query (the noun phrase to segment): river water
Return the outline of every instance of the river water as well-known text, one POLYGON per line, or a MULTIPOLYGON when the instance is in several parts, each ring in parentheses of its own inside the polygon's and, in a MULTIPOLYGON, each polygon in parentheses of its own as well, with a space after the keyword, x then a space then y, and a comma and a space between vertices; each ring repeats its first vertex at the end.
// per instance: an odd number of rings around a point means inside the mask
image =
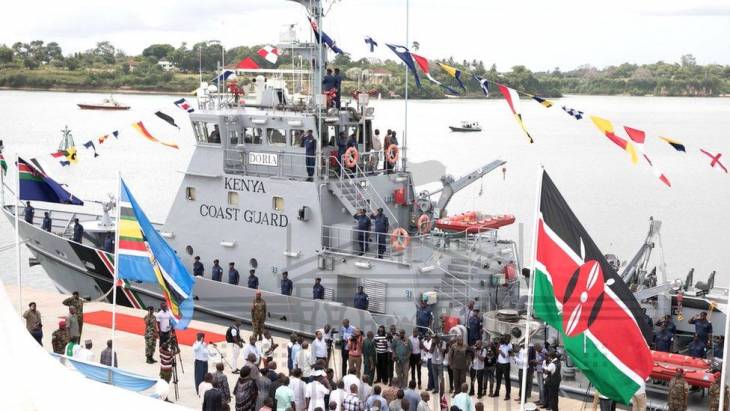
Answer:
MULTIPOLYGON (((450 214, 472 209, 497 214, 512 213, 525 227, 525 253, 529 254, 539 164, 545 167, 573 209, 604 253, 615 253, 625 260, 631 259, 646 235, 650 215, 662 221, 662 248, 654 256, 664 256, 670 278, 683 277, 691 267, 696 269, 695 278, 704 280, 712 270, 717 270, 720 286, 730 279, 730 258, 727 250, 729 222, 730 176, 709 167, 710 160, 699 153, 699 147, 721 152, 730 152, 730 98, 679 98, 570 96, 556 101, 550 110, 532 101, 522 100, 523 118, 536 143, 530 145, 503 100, 454 100, 410 101, 408 105, 408 160, 416 162, 436 159, 447 165, 447 172, 457 177, 497 158, 507 161, 506 173, 494 172, 456 195, 449 207, 450 214), (578 121, 561 110, 561 104, 612 120, 617 129, 624 124, 647 131, 646 150, 671 180, 673 188, 664 187, 644 164, 632 166, 626 153, 602 136, 588 118, 578 121), (482 133, 452 134, 447 127, 463 120, 481 122, 482 133), (683 140, 689 153, 679 153, 655 138, 660 135, 683 140)), ((107 95, 87 93, 0 91, 0 138, 4 140, 6 157, 11 164, 16 152, 25 158, 37 157, 49 173, 81 198, 102 200, 116 190, 115 173, 119 169, 152 220, 163 222, 195 145, 187 114, 171 103, 179 97, 159 95, 122 95, 116 99, 133 106, 128 112, 99 112, 78 110, 75 103, 100 101, 107 95), (79 164, 63 168, 49 154, 57 149, 62 127, 69 126, 81 153, 79 164), (141 119, 156 137, 179 144, 179 151, 143 140, 129 125, 141 119), (159 109, 175 117, 180 131, 160 121, 152 114, 159 109), (121 138, 98 144, 97 137, 119 129, 121 138), (90 139, 94 140, 100 157, 79 146, 90 139)), ((405 108, 403 101, 374 101, 377 128, 397 130, 402 144, 405 108)), ((23 246, 23 284, 43 288, 53 287, 40 267, 27 268, 28 250, 23 246)), ((9 283, 15 282, 15 255, 12 249, 0 252, 0 278, 9 283)), ((0 223, 0 251, 13 242, 13 229, 4 219, 0 223)), ((518 224, 502 229, 502 236, 518 239, 518 224)), ((6 180, 14 181, 12 166, 6 180)))

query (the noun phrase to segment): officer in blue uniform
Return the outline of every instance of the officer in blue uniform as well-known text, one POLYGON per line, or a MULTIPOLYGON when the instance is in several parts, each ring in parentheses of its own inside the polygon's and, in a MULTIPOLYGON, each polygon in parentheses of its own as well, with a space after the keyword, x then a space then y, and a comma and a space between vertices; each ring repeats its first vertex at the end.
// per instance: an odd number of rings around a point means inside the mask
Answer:
POLYGON ((706 358, 707 348, 706 343, 697 335, 695 335, 692 342, 688 345, 688 354, 693 357, 698 358, 706 358))
POLYGON ((416 324, 421 335, 426 334, 427 330, 431 327, 433 319, 433 314, 429 305, 423 300, 417 308, 416 317, 416 324))
POLYGON ((707 319, 707 313, 703 311, 700 313, 699 317, 696 316, 691 318, 687 323, 695 325, 695 333, 703 343, 704 342, 706 345, 709 340, 710 336, 713 332, 712 325, 707 319))
POLYGON ((655 347, 656 351, 671 352, 671 349, 673 341, 673 334, 665 324, 662 325, 660 329, 655 338, 655 347))
POLYGON ((478 309, 474 309, 473 312, 474 314, 469 318, 467 326, 467 340, 469 346, 473 346, 476 342, 476 341, 481 340, 482 330, 482 320, 478 309))
POLYGON ((24 215, 24 219, 27 223, 32 224, 33 224, 34 216, 34 209, 29 201, 27 201, 26 204, 24 215))
POLYGON ((199 255, 194 257, 193 272, 194 276, 203 276, 204 274, 204 267, 202 263, 201 264, 199 255))
POLYGON ((74 221, 73 234, 72 240, 78 243, 81 243, 82 241, 84 230, 83 226, 79 223, 79 219, 75 217, 74 221))
POLYGON ((259 285, 259 281, 258 277, 255 275, 255 271, 256 270, 252 269, 249 271, 248 284, 248 288, 254 289, 258 289, 259 285))
POLYGON ((369 306, 369 298, 367 294, 363 291, 363 286, 358 286, 357 292, 354 297, 354 307, 363 310, 367 310, 369 306))
POLYGON ((281 294, 284 295, 290 296, 292 295, 293 287, 293 282, 288 277, 288 271, 284 271, 282 274, 281 287, 281 294))
POLYGON ((324 299, 324 288, 321 284, 321 278, 315 278, 315 283, 313 287, 313 299, 320 299, 320 300, 324 299))
POLYGON ((52 226, 52 220, 50 216, 49 212, 45 212, 42 224, 42 229, 48 232, 51 232, 52 226))
POLYGON ((238 270, 235 269, 235 263, 230 261, 229 265, 228 278, 228 283, 230 284, 237 285, 239 284, 239 280, 240 278, 238 270))
POLYGON ((322 92, 324 93, 332 89, 336 89, 336 80, 334 76, 333 77, 333 73, 332 69, 328 68, 324 77, 323 76, 322 85, 322 92))
POLYGON ((378 258, 382 258, 386 250, 387 233, 389 229, 389 222, 387 217, 383 215, 383 208, 378 208, 375 214, 370 217, 374 220, 374 231, 376 234, 378 246, 378 258))
POLYGON ((307 173, 308 177, 307 181, 312 181, 315 169, 316 142, 313 136, 313 130, 308 130, 306 135, 303 138, 301 142, 301 147, 305 147, 305 157, 307 173))
POLYGON ((343 169, 345 169, 343 157, 348 147, 348 139, 345 132, 343 131, 338 134, 336 139, 336 143, 338 151, 338 159, 343 169))
POLYGON ((673 335, 676 333, 676 326, 671 319, 671 315, 666 315, 659 321, 658 321, 656 325, 661 328, 664 325, 666 325, 668 331, 673 335))
POLYGON ((219 264, 219 260, 215 259, 213 263, 213 267, 211 269, 211 277, 213 281, 218 281, 218 282, 222 281, 222 268, 219 264))
POLYGON ((357 240, 359 247, 360 251, 359 255, 363 255, 365 253, 369 251, 369 233, 371 226, 371 222, 370 218, 366 214, 366 209, 360 209, 354 218, 357 222, 357 240))
POLYGON ((114 236, 113 234, 107 234, 104 240, 103 249, 108 253, 114 253, 115 249, 114 236))
POLYGON ((341 86, 343 78, 340 73, 340 69, 339 68, 335 68, 334 70, 335 88, 337 92, 334 101, 336 107, 339 108, 341 107, 341 86))

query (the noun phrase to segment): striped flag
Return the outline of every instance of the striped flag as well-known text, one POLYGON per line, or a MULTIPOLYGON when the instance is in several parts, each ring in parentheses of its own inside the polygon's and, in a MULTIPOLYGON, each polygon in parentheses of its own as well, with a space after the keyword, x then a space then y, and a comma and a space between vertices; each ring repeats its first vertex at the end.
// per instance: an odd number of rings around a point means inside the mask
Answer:
POLYGON ((613 124, 608 120, 595 116, 591 116, 590 118, 599 130, 610 140, 628 153, 633 164, 638 164, 638 156, 634 144, 627 140, 617 136, 614 132, 613 124))
POLYGON ((178 144, 172 143, 164 142, 152 136, 141 121, 133 124, 132 127, 139 132, 139 134, 150 141, 158 143, 172 148, 179 149, 178 144))
POLYGON ((568 114, 573 117, 577 120, 581 120, 583 118, 584 112, 579 110, 572 109, 565 106, 562 106, 563 111, 564 111, 568 114))
POLYGON ((626 405, 651 374, 653 363, 652 355, 646 342, 652 331, 645 320, 640 307, 632 292, 606 260, 604 255, 593 241, 547 174, 543 171, 539 202, 539 214, 535 225, 536 245, 536 259, 533 277, 533 307, 537 316, 559 332, 564 346, 571 359, 601 394, 626 405))
POLYGON ((190 104, 185 98, 181 98, 181 99, 174 101, 174 103, 177 107, 190 113, 194 112, 193 108, 190 104))
POLYGON ((395 54, 403 61, 414 76, 417 87, 421 87, 420 80, 415 66, 414 59, 408 48, 400 45, 396 45, 386 44, 391 50, 395 54))
POLYGON ((31 163, 27 162, 21 158, 18 158, 19 198, 20 200, 79 205, 84 205, 83 201, 73 195, 69 192, 60 184, 48 176, 40 169, 36 167, 31 163))
POLYGON ((684 145, 685 144, 683 144, 677 140, 666 137, 659 137, 659 140, 661 140, 667 143, 671 146, 677 151, 684 152, 686 153, 686 149, 684 145))
POLYGON ((419 55, 413 54, 415 53, 410 53, 416 63, 421 69, 424 74, 429 80, 438 85, 444 88, 451 93, 458 95, 459 93, 450 87, 449 87, 432 77, 430 73, 429 62, 426 58, 419 55))
POLYGON ((464 90, 466 90, 465 87, 462 82, 461 77, 462 73, 461 70, 460 70, 456 68, 442 63, 438 63, 438 64, 447 74, 455 79, 460 87, 464 90))
POLYGON ((646 136, 644 131, 636 129, 626 126, 624 126, 625 131, 629 137, 636 145, 639 151, 651 169, 653 174, 662 182, 669 187, 671 187, 671 183, 665 174, 661 171, 659 169, 650 158, 649 158, 644 149, 646 136))
POLYGON ((553 105, 553 104, 550 100, 537 96, 532 96, 532 99, 536 101, 542 105, 547 108, 551 108, 553 105))
POLYGON ((120 214, 118 256, 119 265, 118 270, 118 279, 158 284, 173 316, 176 329, 185 329, 192 318, 194 309, 193 296, 194 278, 187 270, 175 252, 165 241, 152 225, 134 198, 122 179, 120 198, 120 214))
POLYGON ((479 83, 482 90, 485 96, 488 97, 489 95, 489 91, 488 84, 489 84, 488 80, 480 77, 474 74, 473 73, 473 78, 479 83))
POLYGON ((534 143, 533 139, 527 130, 522 117, 519 107, 520 97, 516 90, 505 86, 501 84, 498 84, 498 87, 508 104, 516 120, 525 134, 528 138, 530 143, 534 143))

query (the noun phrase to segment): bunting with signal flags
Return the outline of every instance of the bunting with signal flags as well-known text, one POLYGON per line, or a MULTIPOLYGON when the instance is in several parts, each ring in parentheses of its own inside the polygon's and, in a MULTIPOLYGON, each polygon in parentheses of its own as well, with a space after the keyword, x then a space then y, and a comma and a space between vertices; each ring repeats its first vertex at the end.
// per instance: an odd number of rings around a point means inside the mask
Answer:
POLYGON ((725 165, 721 162, 720 161, 721 156, 722 158, 722 153, 713 154, 705 150, 700 148, 700 152, 705 155, 709 157, 711 160, 710 167, 715 168, 715 166, 717 166, 727 174, 728 170, 725 165))
POLYGON ((473 78, 479 83, 482 90, 485 96, 485 97, 489 97, 489 91, 488 84, 489 84, 488 80, 480 77, 475 74, 472 74, 473 78))
POLYGON ((166 142, 160 140, 151 135, 144 125, 142 121, 133 124, 132 127, 142 136, 150 141, 158 143, 172 148, 179 149, 178 145, 174 143, 166 142))
POLYGON ((636 129, 626 126, 624 126, 624 129, 631 140, 635 143, 637 148, 649 166, 653 174, 663 183, 669 187, 671 187, 671 183, 667 177, 654 163, 647 155, 644 148, 645 146, 646 135, 644 131, 636 129))
POLYGON ((442 63, 438 63, 438 64, 447 74, 455 79, 462 90, 466 90, 464 85, 461 79, 462 71, 456 68, 442 63))
POLYGON ((82 144, 84 148, 93 150, 94 156, 95 157, 99 157, 99 155, 96 150, 96 148, 92 140, 90 140, 82 144))
POLYGON ((452 94, 458 95, 458 92, 452 88, 444 84, 432 77, 430 73, 429 62, 426 58, 411 52, 410 54, 416 63, 421 69, 421 70, 428 79, 434 83, 442 87, 452 94))
POLYGON ((320 33, 321 35, 321 42, 328 46, 331 50, 337 54, 344 54, 344 51, 337 46, 335 41, 324 32, 319 30, 317 23, 312 18, 308 17, 310 24, 314 34, 315 40, 320 44, 320 33))
POLYGON ((415 65, 413 56, 409 49, 403 46, 399 45, 394 45, 386 43, 386 46, 403 61, 409 70, 414 76, 417 87, 421 87, 420 81, 415 65))
POLYGON ((366 36, 365 39, 365 43, 369 46, 370 52, 371 53, 373 53, 378 44, 372 37, 368 36, 366 36))
POLYGON ((553 105, 552 101, 549 100, 541 97, 539 96, 531 96, 531 98, 542 105, 547 108, 551 108, 553 105))
POLYGON ((671 146, 677 151, 684 152, 686 153, 686 149, 684 145, 680 142, 676 140, 666 137, 657 137, 660 138, 658 139, 667 143, 671 146))
POLYGON ((530 143, 534 143, 534 141, 530 134, 527 130, 522 117, 521 113, 519 109, 519 103, 520 99, 519 95, 516 90, 508 87, 501 84, 497 84, 498 87, 508 104, 516 120, 526 135, 530 143))
POLYGON ((562 106, 562 110, 566 112, 569 115, 573 117, 577 120, 581 120, 583 118, 584 112, 582 111, 571 108, 565 107, 567 106, 562 106))
POLYGON ((614 131, 613 125, 609 120, 596 116, 589 116, 598 129, 610 140, 628 153, 633 164, 638 164, 638 156, 636 150, 631 142, 616 135, 614 131))

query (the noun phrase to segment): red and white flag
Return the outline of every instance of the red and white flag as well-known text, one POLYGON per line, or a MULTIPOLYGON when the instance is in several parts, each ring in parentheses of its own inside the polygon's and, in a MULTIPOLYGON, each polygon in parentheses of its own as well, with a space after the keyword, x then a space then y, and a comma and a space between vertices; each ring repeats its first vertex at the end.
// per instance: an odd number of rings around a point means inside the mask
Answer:
POLYGON ((280 53, 279 49, 269 45, 267 45, 258 50, 257 54, 272 64, 276 64, 280 53))

